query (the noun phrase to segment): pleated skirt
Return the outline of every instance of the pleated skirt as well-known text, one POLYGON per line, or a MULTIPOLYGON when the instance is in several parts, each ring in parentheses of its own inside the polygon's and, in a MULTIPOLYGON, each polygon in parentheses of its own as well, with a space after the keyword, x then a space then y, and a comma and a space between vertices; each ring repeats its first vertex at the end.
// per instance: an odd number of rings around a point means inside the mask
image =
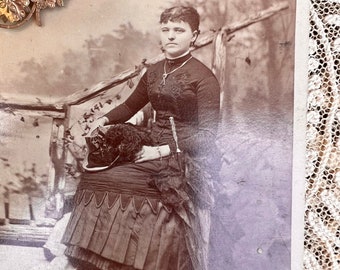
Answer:
POLYGON ((115 167, 105 171, 94 173, 84 173, 78 187, 75 197, 75 206, 63 237, 62 241, 67 247, 65 254, 70 257, 88 263, 102 270, 132 270, 136 269, 145 270, 193 270, 185 239, 185 223, 170 207, 163 204, 159 191, 149 185, 149 177, 165 170, 171 170, 171 158, 167 159, 151 161, 138 164, 129 164, 115 167))

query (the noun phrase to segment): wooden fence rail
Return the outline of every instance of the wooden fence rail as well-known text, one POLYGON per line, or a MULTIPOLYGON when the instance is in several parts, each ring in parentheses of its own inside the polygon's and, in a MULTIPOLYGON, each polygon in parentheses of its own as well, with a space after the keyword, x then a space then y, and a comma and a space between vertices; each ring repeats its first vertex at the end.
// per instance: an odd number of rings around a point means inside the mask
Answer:
MULTIPOLYGON (((138 75, 142 71, 145 66, 156 63, 164 58, 164 54, 160 54, 155 57, 149 60, 143 60, 141 64, 135 65, 135 67, 127 70, 109 79, 103 81, 93 86, 93 87, 84 89, 66 97, 66 98, 59 100, 58 103, 70 105, 77 105, 87 101, 99 95, 104 91, 120 84, 138 75)), ((217 34, 221 31, 228 35, 240 30, 250 25, 266 19, 289 7, 288 2, 282 2, 277 4, 276 4, 265 10, 259 12, 250 16, 246 19, 240 22, 237 22, 230 25, 225 26, 220 29, 216 31, 210 31, 206 32, 199 36, 195 43, 195 47, 191 50, 196 50, 205 46, 213 42, 217 34)))

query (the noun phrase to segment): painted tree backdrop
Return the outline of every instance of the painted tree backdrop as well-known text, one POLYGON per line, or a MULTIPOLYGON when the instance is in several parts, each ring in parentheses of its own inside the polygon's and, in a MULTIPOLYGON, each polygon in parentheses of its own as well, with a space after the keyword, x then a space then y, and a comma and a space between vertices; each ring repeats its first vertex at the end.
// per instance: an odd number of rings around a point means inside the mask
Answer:
MULTIPOLYGON (((290 269, 290 247, 291 164, 293 97, 293 72, 295 1, 289 0, 290 8, 267 20, 253 25, 237 32, 226 39, 226 79, 222 86, 224 92, 223 115, 219 139, 224 161, 221 176, 222 185, 226 188, 218 195, 216 207, 213 213, 213 226, 211 246, 211 269, 290 269)), ((19 76, 9 83, 0 81, 0 85, 8 85, 18 91, 40 96, 62 97, 90 86, 113 75, 142 62, 143 58, 149 58, 159 53, 158 37, 154 27, 147 28, 142 32, 132 23, 125 23, 102 35, 89 35, 82 43, 82 50, 68 49, 62 51, 62 60, 54 56, 52 51, 48 58, 25 60, 19 63, 19 76)), ((253 13, 267 8, 269 3, 263 0, 222 1, 214 0, 193 0, 188 2, 197 6, 202 16, 202 31, 210 29, 218 29, 224 25, 239 21, 253 13)), ((213 54, 212 45, 194 53, 210 67, 213 54)), ((25 124, 30 126, 30 132, 35 132, 43 123, 41 119, 37 120, 40 125, 36 125, 35 119, 25 118, 25 124)), ((46 123, 47 130, 35 135, 49 139, 50 124, 46 123)), ((19 122, 22 116, 12 116, 19 122)), ((40 149, 46 156, 48 149, 40 149)), ((5 142, 0 147, 8 147, 5 142)), ((11 89, 0 89, 5 92, 11 89)), ((279 2, 273 0, 270 4, 279 2)), ((15 131, 15 125, 11 128, 15 131)))

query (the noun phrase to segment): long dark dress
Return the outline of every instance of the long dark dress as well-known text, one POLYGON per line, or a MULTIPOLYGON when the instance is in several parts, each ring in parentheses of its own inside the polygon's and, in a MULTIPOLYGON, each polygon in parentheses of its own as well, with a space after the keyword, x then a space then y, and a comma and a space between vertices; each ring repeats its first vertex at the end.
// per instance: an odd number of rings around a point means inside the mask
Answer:
POLYGON ((112 124, 126 121, 149 102, 156 112, 155 121, 152 126, 151 135, 155 145, 170 145, 171 155, 160 159, 139 163, 129 163, 96 173, 84 172, 76 192, 74 209, 62 241, 67 245, 66 256, 90 263, 100 269, 189 270, 204 269, 201 256, 199 236, 200 225, 197 219, 197 209, 209 207, 211 203, 209 191, 210 183, 219 168, 216 161, 218 151, 215 142, 219 118, 220 89, 217 80, 210 70, 194 57, 189 54, 175 60, 164 60, 150 66, 142 77, 136 89, 127 100, 106 115, 112 124), (190 162, 195 180, 191 184, 194 190, 185 205, 176 201, 172 203, 171 198, 162 188, 162 180, 180 179, 181 165, 176 156, 176 146, 169 119, 171 115, 174 119, 180 148, 186 161, 190 162), (164 67, 167 72, 178 68, 163 80, 164 67), (160 179, 160 182, 153 185, 152 179, 160 179))

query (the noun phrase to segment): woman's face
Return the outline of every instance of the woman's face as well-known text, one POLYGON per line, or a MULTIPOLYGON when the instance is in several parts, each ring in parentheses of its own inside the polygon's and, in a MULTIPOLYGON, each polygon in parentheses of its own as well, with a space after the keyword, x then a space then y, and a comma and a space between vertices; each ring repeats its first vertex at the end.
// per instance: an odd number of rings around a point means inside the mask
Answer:
POLYGON ((175 58, 183 54, 189 50, 191 42, 194 42, 197 36, 197 31, 192 32, 190 25, 186 22, 183 21, 177 22, 168 21, 167 23, 161 23, 161 31, 160 36, 161 40, 161 44, 165 52, 166 57, 175 58))

